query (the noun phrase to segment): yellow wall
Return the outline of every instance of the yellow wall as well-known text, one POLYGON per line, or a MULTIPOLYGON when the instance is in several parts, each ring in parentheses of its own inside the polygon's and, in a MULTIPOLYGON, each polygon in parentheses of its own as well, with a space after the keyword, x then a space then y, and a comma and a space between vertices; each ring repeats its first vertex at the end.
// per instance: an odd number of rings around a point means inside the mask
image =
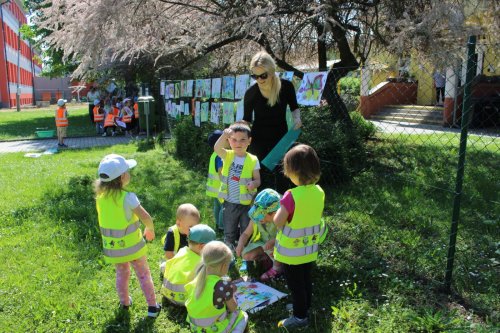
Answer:
POLYGON ((418 81, 417 102, 418 105, 430 105, 434 104, 435 98, 435 90, 433 84, 433 78, 434 68, 431 64, 418 62, 414 57, 410 64, 409 72, 418 81))
POLYGON ((485 50, 483 64, 483 74, 489 76, 496 76, 500 75, 500 50, 496 47, 490 47, 485 50), (494 71, 489 71, 489 70, 493 70, 494 71))

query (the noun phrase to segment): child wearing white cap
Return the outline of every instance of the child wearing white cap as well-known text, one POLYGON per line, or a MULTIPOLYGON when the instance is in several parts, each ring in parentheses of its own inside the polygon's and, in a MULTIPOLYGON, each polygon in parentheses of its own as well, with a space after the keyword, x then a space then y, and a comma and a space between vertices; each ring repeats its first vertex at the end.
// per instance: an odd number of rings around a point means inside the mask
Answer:
POLYGON ((64 142, 64 138, 67 136, 68 118, 67 110, 65 105, 67 101, 63 99, 59 99, 57 102, 58 108, 56 111, 55 118, 57 132, 58 142, 58 147, 62 148, 66 148, 68 146, 64 142))
POLYGON ((129 170, 138 164, 134 159, 127 160, 119 155, 111 154, 106 156, 101 161, 98 169, 99 179, 95 182, 96 205, 102 240, 105 262, 114 264, 116 269, 116 287, 122 309, 128 309, 132 304, 132 300, 129 294, 128 287, 130 276, 130 265, 133 266, 148 304, 148 317, 157 317, 161 309, 161 305, 156 302, 154 287, 146 257, 147 249, 140 226, 139 219, 145 225, 144 236, 148 241, 152 241, 155 237, 154 227, 152 219, 148 212, 141 205, 135 193, 125 191, 124 187, 128 185, 131 178, 129 170))

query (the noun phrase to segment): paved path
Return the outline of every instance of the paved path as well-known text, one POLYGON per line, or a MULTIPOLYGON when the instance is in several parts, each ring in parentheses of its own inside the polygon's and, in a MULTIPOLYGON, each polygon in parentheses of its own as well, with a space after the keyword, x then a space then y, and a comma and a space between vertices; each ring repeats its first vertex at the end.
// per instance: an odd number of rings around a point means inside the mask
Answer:
MULTIPOLYGON (((0 153, 19 152, 41 152, 51 148, 57 148, 57 139, 44 139, 42 140, 32 140, 10 141, 6 141, 0 142, 0 153)), ((119 144, 127 144, 133 137, 118 136, 114 137, 106 137, 96 136, 93 137, 66 138, 65 143, 69 147, 65 149, 71 149, 88 148, 98 146, 107 146, 119 144)))

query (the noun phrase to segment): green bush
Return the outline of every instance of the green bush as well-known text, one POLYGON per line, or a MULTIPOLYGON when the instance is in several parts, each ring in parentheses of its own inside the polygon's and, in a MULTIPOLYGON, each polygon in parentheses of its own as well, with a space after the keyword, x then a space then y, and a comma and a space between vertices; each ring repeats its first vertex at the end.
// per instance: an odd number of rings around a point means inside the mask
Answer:
POLYGON ((376 126, 372 123, 368 121, 366 121, 362 115, 358 112, 351 112, 350 115, 355 127, 357 130, 360 136, 365 140, 372 138, 373 138, 376 132, 376 126))
POLYGON ((343 94, 360 95, 360 88, 361 82, 360 78, 352 77, 344 77, 339 80, 340 88, 340 93, 343 94))

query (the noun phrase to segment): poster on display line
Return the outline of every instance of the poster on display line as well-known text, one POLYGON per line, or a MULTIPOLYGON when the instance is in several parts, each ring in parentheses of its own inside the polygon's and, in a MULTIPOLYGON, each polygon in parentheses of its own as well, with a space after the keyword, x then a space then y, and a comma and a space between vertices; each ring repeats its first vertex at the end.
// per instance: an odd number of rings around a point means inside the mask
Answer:
POLYGON ((250 78, 249 74, 244 74, 242 75, 238 75, 236 78, 235 96, 233 97, 236 99, 241 99, 244 97, 245 93, 249 86, 250 82, 250 78))
POLYGON ((208 122, 209 104, 208 102, 202 102, 200 106, 200 121, 203 122, 208 122))
POLYGON ((234 76, 233 76, 224 76, 222 80, 222 98, 227 99, 234 99, 235 78, 234 76))
POLYGON ((195 103, 194 120, 195 126, 200 127, 201 125, 201 118, 200 109, 201 109, 200 105, 200 101, 196 101, 195 103))
POLYGON ((326 82, 328 72, 312 72, 310 73, 305 73, 300 86, 297 92, 297 100, 298 104, 302 105, 315 106, 319 105, 326 82))
POLYGON ((222 78, 214 78, 213 80, 212 78, 211 97, 215 99, 219 99, 221 96, 222 78))
POLYGON ((223 107, 222 106, 223 114, 223 124, 230 124, 234 123, 234 119, 235 103, 233 102, 224 102, 222 103, 223 107))
POLYGON ((211 103, 211 114, 210 121, 215 124, 219 124, 219 118, 221 106, 221 103, 218 103, 215 102, 211 103))

